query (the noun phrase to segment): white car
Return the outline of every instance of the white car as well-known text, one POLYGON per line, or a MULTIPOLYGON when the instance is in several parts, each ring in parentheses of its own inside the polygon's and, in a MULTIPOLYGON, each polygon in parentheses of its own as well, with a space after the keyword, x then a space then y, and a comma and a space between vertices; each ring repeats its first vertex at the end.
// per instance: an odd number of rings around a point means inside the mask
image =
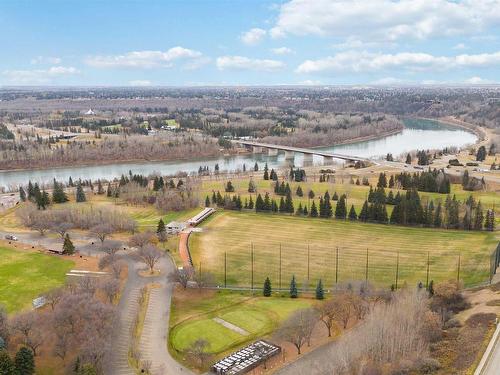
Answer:
POLYGON ((16 236, 12 235, 7 235, 6 234, 5 239, 13 241, 18 241, 18 238, 16 236))

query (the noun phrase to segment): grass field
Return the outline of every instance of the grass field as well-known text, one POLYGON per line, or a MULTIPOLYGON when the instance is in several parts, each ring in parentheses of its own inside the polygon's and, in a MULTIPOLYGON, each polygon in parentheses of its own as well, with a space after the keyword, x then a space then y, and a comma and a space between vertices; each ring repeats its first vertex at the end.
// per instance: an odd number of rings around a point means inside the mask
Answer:
POLYGON ((252 247, 253 255, 254 287, 261 289, 265 277, 269 276, 276 288, 280 283, 280 247, 281 251, 281 287, 287 289, 292 275, 296 276, 300 287, 314 287, 318 279, 322 279, 326 288, 332 287, 335 283, 366 279, 368 262, 368 281, 383 286, 389 286, 396 282, 396 269, 398 277, 398 287, 406 283, 413 285, 421 281, 425 284, 427 276, 427 258, 429 254, 429 280, 456 279, 460 253, 460 279, 467 285, 477 284, 488 280, 490 265, 490 255, 498 243, 494 233, 457 231, 383 225, 322 219, 303 218, 274 214, 258 214, 251 212, 235 212, 221 211, 206 222, 202 233, 193 233, 190 238, 190 250, 196 267, 201 261, 203 269, 213 271, 220 285, 224 285, 224 253, 227 253, 227 285, 251 286, 252 279, 252 247))
POLYGON ((313 300, 307 299, 292 299, 280 297, 255 297, 246 292, 214 291, 206 292, 202 295, 192 290, 183 293, 183 298, 179 298, 179 291, 174 296, 171 321, 170 342, 172 352, 178 356, 197 339, 205 339, 210 343, 209 351, 217 355, 244 344, 258 337, 264 336, 272 332, 279 323, 295 310, 311 306, 313 300), (216 316, 247 331, 250 335, 242 335, 214 321, 216 316))
MULTIPOLYGON (((290 183, 294 204, 297 208, 299 201, 303 205, 310 205, 311 201, 307 198, 307 194, 311 189, 315 194, 315 200, 317 205, 320 196, 324 195, 327 190, 332 197, 335 191, 339 196, 346 193, 348 206, 353 204, 358 214, 369 192, 369 186, 351 184, 349 178, 340 179, 338 176, 334 182, 318 182, 318 177, 310 176, 307 182, 292 182, 290 183), (304 197, 298 197, 295 193, 299 185, 304 193, 304 197)), ((274 194, 274 181, 262 180, 262 172, 260 171, 255 174, 254 180, 257 188, 257 193, 249 194, 248 189, 249 177, 243 177, 226 179, 221 178, 219 181, 209 180, 203 181, 200 197, 203 201, 208 194, 211 197, 213 191, 220 191, 224 196, 224 187, 229 179, 235 188, 235 193, 241 195, 243 201, 251 196, 254 201, 259 193, 263 196, 267 192, 273 197, 279 201, 280 197, 274 194)), ((458 200, 464 201, 472 194, 476 200, 481 201, 483 208, 495 209, 497 213, 497 220, 500 216, 500 195, 493 191, 478 191, 472 192, 463 190, 461 185, 453 184, 451 187, 451 195, 455 195, 458 200)), ((445 201, 447 195, 436 193, 419 192, 420 197, 425 201, 427 199, 433 199, 436 204, 438 200, 445 201)), ((378 175, 370 178, 370 183, 374 186, 376 186, 378 175)), ((395 196, 399 189, 385 189, 387 194, 392 190, 395 196)), ((392 212, 393 206, 387 204, 387 210, 389 214, 392 212)), ((406 192, 403 190, 399 190, 402 195, 406 192)))
POLYGON ((30 306, 33 299, 37 297, 51 289, 63 284, 65 279, 65 275, 75 264, 71 261, 65 260, 52 256, 36 253, 18 251, 3 247, 0 247, 0 304, 5 305, 9 313, 17 311, 30 306))

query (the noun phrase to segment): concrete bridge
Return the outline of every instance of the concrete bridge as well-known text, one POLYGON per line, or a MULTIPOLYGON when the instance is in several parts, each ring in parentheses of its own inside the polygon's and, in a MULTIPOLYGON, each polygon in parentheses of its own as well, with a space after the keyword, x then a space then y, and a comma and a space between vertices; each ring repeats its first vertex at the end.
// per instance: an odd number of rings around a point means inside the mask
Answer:
POLYGON ((323 156, 325 162, 330 162, 334 159, 340 159, 352 162, 365 162, 363 163, 371 162, 370 159, 354 156, 347 155, 328 152, 316 149, 303 148, 281 145, 264 143, 245 140, 234 140, 231 142, 242 145, 247 147, 251 147, 254 153, 263 153, 266 149, 269 156, 277 155, 279 151, 285 151, 285 159, 293 159, 295 153, 300 153, 304 154, 304 161, 312 161, 313 155, 323 156))

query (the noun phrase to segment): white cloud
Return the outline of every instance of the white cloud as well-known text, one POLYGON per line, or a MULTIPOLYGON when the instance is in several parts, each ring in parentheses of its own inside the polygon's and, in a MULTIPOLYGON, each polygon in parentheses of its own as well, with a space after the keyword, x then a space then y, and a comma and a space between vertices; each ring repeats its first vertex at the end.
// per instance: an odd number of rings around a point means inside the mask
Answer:
POLYGON ((52 64, 52 65, 56 64, 60 64, 62 61, 62 59, 58 57, 51 57, 37 56, 31 60, 31 64, 33 65, 40 64, 52 64))
POLYGON ((245 44, 250 45, 255 45, 259 43, 260 43, 267 33, 266 30, 259 28, 253 28, 246 32, 245 32, 241 35, 241 39, 245 44))
POLYGON ((151 81, 147 80, 133 80, 128 82, 130 86, 138 87, 142 87, 151 86, 151 81))
POLYGON ((467 49, 467 46, 463 43, 459 43, 454 46, 453 47, 454 50, 462 50, 467 49))
POLYGON ((278 47, 280 48, 275 48, 271 49, 271 52, 277 55, 285 55, 294 53, 295 52, 291 49, 287 47, 278 47))
POLYGON ((94 67, 103 68, 125 67, 136 68, 172 67, 174 62, 177 60, 192 60, 202 58, 202 53, 201 52, 177 46, 165 51, 152 51, 148 50, 142 51, 134 51, 126 53, 122 55, 92 56, 85 60, 86 64, 94 67))
POLYGON ((49 83, 56 79, 61 77, 65 77, 78 74, 81 72, 79 70, 73 67, 55 66, 46 69, 22 70, 5 70, 2 74, 7 78, 10 83, 15 84, 38 84, 49 83))
POLYGON ((326 0, 291 0, 282 5, 275 25, 270 31, 271 37, 282 37, 288 35, 314 35, 325 36, 332 35, 336 37, 353 38, 361 40, 389 40, 393 41, 404 38, 409 38, 423 39, 455 35, 475 35, 479 34, 489 27, 494 27, 500 23, 500 0, 464 0, 460 1, 448 0, 340 0, 336 1, 326 0))
POLYGON ((455 56, 436 56, 425 53, 405 52, 393 54, 373 53, 365 51, 345 51, 322 59, 314 60, 307 60, 300 64, 296 70, 299 73, 315 73, 327 71, 341 71, 364 72, 385 70, 398 68, 411 71, 436 70, 440 71, 457 68, 466 67, 483 67, 494 66, 500 64, 500 52, 471 55, 464 54, 455 56))
POLYGON ((277 60, 263 59, 251 59, 246 57, 240 56, 224 56, 217 58, 216 65, 219 70, 233 69, 240 70, 270 71, 275 71, 283 69, 286 65, 282 62, 277 60))
POLYGON ((301 81, 297 84, 301 85, 308 86, 314 86, 323 84, 318 80, 303 80, 305 81, 301 81))
POLYGON ((382 78, 381 78, 371 82, 371 84, 378 85, 396 85, 405 83, 407 82, 398 78, 392 77, 384 77, 382 78))
POLYGON ((464 81, 465 83, 474 85, 477 84, 488 84, 495 83, 495 82, 490 80, 481 78, 482 77, 474 76, 464 81))

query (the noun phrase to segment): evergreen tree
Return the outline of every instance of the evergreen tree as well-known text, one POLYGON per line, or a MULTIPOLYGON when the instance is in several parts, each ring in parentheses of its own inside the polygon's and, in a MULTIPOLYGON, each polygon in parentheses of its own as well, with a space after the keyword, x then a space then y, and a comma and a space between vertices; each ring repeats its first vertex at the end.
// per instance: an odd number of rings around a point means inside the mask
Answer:
POLYGON ((303 214, 303 208, 301 203, 299 201, 299 205, 296 211, 296 215, 298 216, 302 216, 303 214))
POLYGON ((269 180, 269 175, 268 166, 266 162, 264 169, 264 173, 263 178, 265 180, 269 180))
POLYGON ((392 175, 391 175, 389 180, 388 187, 390 188, 394 188, 395 184, 394 176, 392 175))
POLYGON ((360 221, 367 222, 369 219, 369 212, 368 203, 365 199, 364 205, 363 203, 362 209, 359 215, 359 219, 360 221))
POLYGON ((297 298, 298 296, 298 291, 296 282, 295 275, 293 275, 292 278, 290 285, 290 297, 293 298, 297 298))
POLYGON ((308 216, 308 210, 307 206, 304 206, 303 209, 303 214, 304 216, 308 216))
POLYGON ((21 347, 18 351, 15 356, 15 361, 16 375, 33 375, 35 372, 35 365, 33 353, 31 350, 25 347, 21 347))
POLYGON ((6 350, 2 349, 1 351, 0 349, 0 375, 15 375, 16 373, 14 364, 6 350))
POLYGON ((379 175, 378 184, 377 182, 377 187, 382 188, 386 188, 387 186, 387 178, 385 173, 383 172, 382 171, 379 175))
POLYGON ((483 226, 484 217, 482 207, 481 202, 478 202, 478 204, 476 208, 475 209, 475 213, 473 227, 474 230, 482 230, 483 226))
POLYGON ((294 209, 293 200, 290 192, 287 192, 285 200, 285 206, 286 212, 290 213, 294 213, 294 209))
POLYGON ((107 197, 112 197, 112 191, 110 182, 108 182, 107 189, 107 197))
POLYGON ((62 251, 63 254, 68 255, 73 255, 75 252, 75 248, 72 242, 68 233, 66 233, 64 240, 62 251))
POLYGON ((335 191, 332 198, 333 201, 338 201, 339 198, 337 192, 335 191))
POLYGON ((254 167, 254 171, 258 171, 259 169, 258 163, 256 162, 255 161, 254 167))
POLYGON ((323 300, 324 298, 324 291, 322 281, 320 278, 316 287, 315 296, 317 300, 323 300))
POLYGON ((427 290, 428 290, 430 296, 432 297, 434 294, 434 283, 432 279, 429 283, 427 290))
POLYGON ((406 161, 405 162, 406 164, 410 164, 412 163, 412 159, 410 153, 408 153, 406 157, 406 161))
POLYGON ((255 193, 257 191, 255 182, 251 179, 250 179, 248 187, 248 192, 251 193, 255 193))
POLYGON ((70 187, 74 187, 74 185, 71 175, 69 178, 68 186, 70 187))
POLYGON ((231 181, 228 181, 225 188, 225 192, 234 192, 235 190, 234 186, 233 186, 231 181))
POLYGON ((21 186, 20 185, 19 191, 19 195, 20 199, 22 202, 26 201, 26 194, 24 188, 21 186))
POLYGON ((314 191, 313 190, 309 190, 308 194, 308 198, 310 199, 314 199, 315 195, 314 191))
POLYGON ((97 194, 101 195, 104 194, 104 190, 100 179, 98 179, 98 189, 97 194))
POLYGON ((337 203, 335 211, 335 217, 338 219, 345 219, 347 215, 346 201, 346 197, 345 194, 343 194, 337 203))
POLYGON ((256 199, 255 208, 256 212, 264 211, 264 202, 262 197, 259 193, 256 199))
POLYGON ((270 211, 272 210, 270 197, 268 193, 266 191, 264 198, 264 203, 263 207, 265 211, 270 211))
POLYGON ((318 217, 318 211, 316 206, 315 201, 313 201, 311 206, 310 213, 310 217, 318 217))
POLYGON ((357 215, 355 210, 354 205, 351 205, 351 207, 349 213, 349 220, 353 221, 357 220, 357 215))
POLYGON ((484 161, 486 158, 486 149, 484 145, 482 146, 480 146, 477 152, 476 157, 476 161, 484 161))
POLYGON ((296 194, 297 196, 302 197, 303 195, 303 191, 300 185, 297 187, 296 194))
POLYGON ((266 277, 263 288, 263 296, 265 297, 269 297, 271 296, 272 290, 271 282, 269 278, 270 277, 266 277))
POLYGON ((484 225, 486 230, 489 231, 494 231, 495 229, 495 214, 493 210, 489 209, 488 209, 486 214, 485 225, 484 225))
POLYGON ((248 205, 248 209, 253 209, 254 207, 254 203, 251 195, 249 201, 248 205))
POLYGON ((217 197, 215 191, 213 191, 212 198, 211 197, 211 202, 212 204, 216 204, 217 202, 217 197))
POLYGON ((285 201, 283 197, 280 198, 279 208, 279 212, 282 213, 287 212, 285 204, 285 201))
POLYGON ((210 207, 210 199, 208 195, 207 194, 205 201, 205 207, 210 207))
POLYGON ((76 202, 85 202, 86 200, 86 196, 81 184, 82 183, 78 183, 76 193, 76 202))
POLYGON ((62 184, 58 183, 54 178, 53 184, 52 201, 55 203, 64 203, 68 201, 68 197, 64 191, 62 184))

